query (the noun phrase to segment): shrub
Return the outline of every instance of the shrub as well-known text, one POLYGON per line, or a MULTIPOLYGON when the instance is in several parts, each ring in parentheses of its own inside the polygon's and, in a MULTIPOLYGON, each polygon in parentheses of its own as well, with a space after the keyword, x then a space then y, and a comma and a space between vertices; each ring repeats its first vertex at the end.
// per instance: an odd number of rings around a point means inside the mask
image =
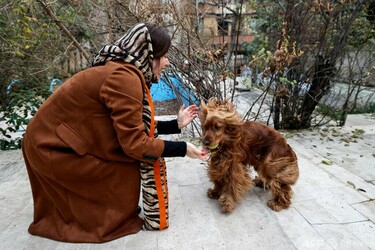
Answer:
POLYGON ((10 87, 5 97, 5 102, 1 105, 0 112, 0 150, 5 150, 20 149, 21 147, 22 137, 27 125, 38 109, 50 93, 49 93, 47 85, 35 85, 20 81, 10 87))

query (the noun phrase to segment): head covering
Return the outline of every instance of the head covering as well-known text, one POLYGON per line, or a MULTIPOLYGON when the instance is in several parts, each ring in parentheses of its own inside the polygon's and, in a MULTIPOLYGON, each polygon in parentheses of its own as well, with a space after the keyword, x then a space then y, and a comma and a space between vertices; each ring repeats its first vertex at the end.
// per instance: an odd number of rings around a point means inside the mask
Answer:
POLYGON ((108 61, 122 61, 127 62, 137 67, 143 74, 148 85, 149 85, 153 82, 157 82, 158 81, 157 77, 153 74, 152 69, 152 62, 154 58, 153 53, 153 49, 152 45, 151 38, 149 31, 144 23, 139 23, 132 28, 122 37, 118 40, 112 45, 106 45, 101 48, 98 53, 94 58, 92 66, 104 65, 108 61))

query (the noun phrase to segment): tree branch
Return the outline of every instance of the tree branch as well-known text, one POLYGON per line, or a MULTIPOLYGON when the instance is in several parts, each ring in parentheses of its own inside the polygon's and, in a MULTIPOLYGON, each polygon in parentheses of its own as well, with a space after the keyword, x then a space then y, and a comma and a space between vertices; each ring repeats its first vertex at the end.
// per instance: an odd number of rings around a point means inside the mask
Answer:
POLYGON ((86 59, 86 60, 90 62, 91 58, 91 57, 80 44, 65 26, 58 18, 53 11, 48 3, 42 0, 38 0, 36 1, 40 4, 44 11, 55 23, 63 32, 73 43, 77 49, 81 52, 86 59))

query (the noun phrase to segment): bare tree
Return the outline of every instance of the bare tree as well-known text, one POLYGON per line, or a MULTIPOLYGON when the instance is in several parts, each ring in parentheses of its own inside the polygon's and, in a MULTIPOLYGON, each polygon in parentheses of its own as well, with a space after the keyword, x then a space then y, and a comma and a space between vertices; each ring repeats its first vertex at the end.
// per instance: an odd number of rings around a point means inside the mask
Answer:
MULTIPOLYGON (((263 42, 264 49, 253 55, 253 61, 249 64, 255 72, 261 69, 264 80, 260 90, 253 90, 246 119, 257 119, 259 115, 268 115, 267 122, 272 122, 276 128, 292 129, 313 126, 326 121, 324 113, 316 111, 323 105, 328 105, 330 99, 325 98, 333 88, 333 83, 337 81, 351 84, 346 94, 356 97, 374 70, 367 66, 373 62, 374 54, 368 53, 374 47, 364 47, 371 38, 371 29, 374 18, 363 21, 363 16, 373 16, 371 1, 358 1, 344 0, 332 2, 327 0, 315 1, 279 0, 281 1, 251 1, 258 14, 259 19, 267 18, 258 31, 268 36, 263 42), (368 54, 367 62, 358 68, 359 60, 349 60, 356 50, 359 59, 368 54), (363 27, 367 30, 355 37, 353 27, 363 27), (363 34, 368 34, 367 38, 355 43, 363 34), (344 71, 342 65, 348 65, 349 61, 351 66, 344 71), (345 75, 345 79, 338 78, 345 75), (348 59, 343 63, 344 57, 348 59)), ((139 1, 129 0, 108 0, 104 1, 86 0, 74 0, 56 1, 38 0, 38 7, 23 2, 23 11, 26 20, 41 20, 45 23, 27 27, 35 30, 34 37, 29 40, 38 39, 32 46, 33 52, 29 48, 30 44, 22 44, 12 47, 3 39, 2 53, 17 53, 16 48, 24 48, 20 52, 23 58, 18 62, 22 64, 29 62, 25 57, 32 58, 35 69, 33 74, 46 77, 39 72, 58 73, 67 77, 80 68, 65 71, 58 68, 67 60, 73 47, 87 61, 102 45, 118 38, 131 26, 138 22, 151 22, 164 26, 172 34, 173 44, 168 56, 172 65, 170 72, 179 78, 185 90, 181 92, 175 90, 181 99, 193 98, 196 102, 213 96, 223 99, 233 99, 235 94, 236 62, 239 43, 238 39, 243 21, 243 6, 247 5, 248 1, 236 0, 232 7, 219 0, 209 1, 212 6, 233 15, 231 37, 228 43, 213 45, 210 41, 210 37, 202 35, 199 28, 200 16, 194 1, 150 0, 139 1), (48 22, 52 22, 58 26, 61 32, 51 32, 37 33, 36 26, 51 27, 48 22), (53 39, 35 38, 36 33, 53 39), (42 51, 43 55, 34 54, 42 51)), ((347 112, 353 109, 352 98, 347 98, 347 102, 343 104, 341 115, 345 117, 347 112)), ((7 70, 18 74, 17 70, 7 70)))
POLYGON ((51 17, 51 18, 62 31, 74 44, 85 57, 88 61, 92 58, 90 56, 71 33, 65 26, 58 18, 53 11, 50 6, 49 3, 42 0, 37 0, 37 1, 41 6, 46 14, 47 15, 51 17))
MULTIPOLYGON (((362 1, 302 1, 287 0, 274 2, 267 1, 267 9, 258 8, 258 12, 267 11, 271 18, 275 17, 276 13, 282 13, 278 19, 272 21, 266 29, 269 34, 270 46, 274 48, 274 52, 266 56, 268 62, 264 72, 273 90, 270 97, 273 100, 270 115, 273 115, 273 123, 276 128, 292 129, 307 128, 329 121, 322 113, 317 112, 317 108, 328 104, 321 101, 330 93, 335 83, 339 80, 338 76, 343 75, 343 69, 340 64, 340 60, 351 54, 354 49, 363 52, 367 45, 367 41, 362 41, 353 47, 353 31, 357 31, 353 27, 358 27, 361 21, 361 27, 371 31, 368 21, 363 22, 363 18, 369 5, 362 1)), ((351 81, 359 83, 364 74, 351 81)), ((362 73, 366 74, 370 72, 367 66, 367 71, 362 73)), ((257 59, 252 62, 257 65, 257 59)), ((354 93, 349 91, 348 95, 354 93)), ((362 65, 355 65, 356 68, 362 65)))

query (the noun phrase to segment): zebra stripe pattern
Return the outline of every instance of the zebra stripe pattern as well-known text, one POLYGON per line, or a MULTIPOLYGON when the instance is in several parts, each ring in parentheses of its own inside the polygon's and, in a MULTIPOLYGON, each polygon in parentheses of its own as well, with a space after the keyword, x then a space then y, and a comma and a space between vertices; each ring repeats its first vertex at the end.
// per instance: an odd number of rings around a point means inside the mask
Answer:
POLYGON ((166 168, 160 167, 161 187, 162 185, 163 198, 159 199, 155 181, 155 174, 153 165, 145 163, 141 163, 142 192, 143 207, 144 215, 144 221, 143 230, 160 230, 168 227, 169 212, 168 207, 168 198, 167 177, 166 168), (164 223, 160 220, 163 215, 164 217, 164 223), (164 209, 160 209, 163 204, 164 209), (160 210, 166 210, 164 212, 160 210), (165 214, 160 214, 163 212, 165 214))
POLYGON ((93 61, 92 66, 104 65, 106 61, 122 61, 130 63, 137 67, 143 74, 147 83, 156 82, 159 80, 156 77, 152 72, 152 62, 154 58, 153 55, 153 50, 151 41, 151 37, 147 28, 144 23, 139 23, 127 32, 124 36, 119 39, 112 45, 104 45, 95 56, 93 61))
MULTIPOLYGON (((169 212, 168 207, 168 199, 167 174, 164 159, 161 158, 158 165, 142 162, 140 166, 142 185, 142 195, 144 218, 143 230, 161 230, 168 227, 169 212), (156 182, 159 181, 160 185, 156 182)), ((153 112, 148 100, 149 98, 149 92, 145 90, 145 96, 143 99, 143 120, 148 134, 150 133, 151 123, 153 112)), ((153 135, 155 139, 159 136, 155 128, 153 135)))

